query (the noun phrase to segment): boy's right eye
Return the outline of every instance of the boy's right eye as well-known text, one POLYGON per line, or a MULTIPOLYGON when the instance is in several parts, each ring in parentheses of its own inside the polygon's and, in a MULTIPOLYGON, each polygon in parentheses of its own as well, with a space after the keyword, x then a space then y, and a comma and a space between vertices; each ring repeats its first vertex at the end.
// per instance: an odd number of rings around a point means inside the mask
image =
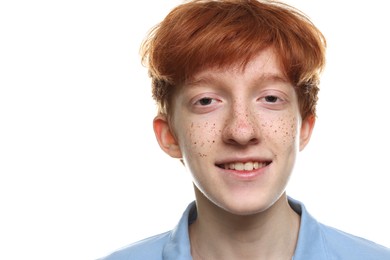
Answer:
POLYGON ((221 99, 216 95, 212 94, 201 94, 191 99, 190 103, 190 108, 192 112, 200 114, 211 112, 218 108, 223 103, 221 99))
POLYGON ((215 91, 198 91, 195 93, 193 93, 189 95, 187 101, 188 107, 190 111, 196 114, 202 114, 211 112, 219 108, 224 102, 223 103, 223 99, 220 94, 213 92, 215 91))
POLYGON ((206 106, 212 104, 214 100, 214 102, 216 101, 212 98, 206 97, 204 98, 202 98, 195 103, 197 103, 202 106, 206 106))

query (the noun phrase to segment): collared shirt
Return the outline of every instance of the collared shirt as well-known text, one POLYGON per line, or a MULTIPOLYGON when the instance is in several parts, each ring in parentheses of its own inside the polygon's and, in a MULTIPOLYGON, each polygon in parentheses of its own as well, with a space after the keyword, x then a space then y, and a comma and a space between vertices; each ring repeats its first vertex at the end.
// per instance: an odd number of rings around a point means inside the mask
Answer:
MULTIPOLYGON (((289 199, 290 206, 301 216, 301 220, 297 244, 293 260, 334 260, 338 259, 347 260, 390 260, 390 249, 365 239, 351 235, 331 227, 322 224, 318 222, 308 213, 303 204, 290 198, 289 199)), ((193 202, 188 206, 178 224, 174 229, 168 232, 137 242, 117 251, 102 259, 103 260, 188 260, 192 259, 190 247, 190 242, 188 230, 189 225, 195 220, 197 216, 195 203, 193 202)))

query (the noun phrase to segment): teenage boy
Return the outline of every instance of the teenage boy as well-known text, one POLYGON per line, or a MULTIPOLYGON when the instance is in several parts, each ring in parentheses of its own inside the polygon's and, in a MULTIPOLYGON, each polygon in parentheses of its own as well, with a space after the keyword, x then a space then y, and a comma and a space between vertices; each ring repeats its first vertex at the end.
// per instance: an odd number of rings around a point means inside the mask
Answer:
POLYGON ((308 144, 315 122, 319 76, 325 64, 325 39, 319 30, 299 11, 286 5, 272 1, 242 0, 201 0, 188 2, 177 7, 152 31, 143 45, 143 61, 147 64, 152 80, 153 94, 160 110, 154 121, 154 130, 160 147, 172 157, 181 160, 193 177, 196 201, 190 204, 174 230, 140 241, 110 255, 105 259, 140 259, 144 260, 171 259, 328 259, 390 259, 390 249, 337 230, 319 223, 310 216, 302 204, 286 196, 285 190, 299 152, 308 144))

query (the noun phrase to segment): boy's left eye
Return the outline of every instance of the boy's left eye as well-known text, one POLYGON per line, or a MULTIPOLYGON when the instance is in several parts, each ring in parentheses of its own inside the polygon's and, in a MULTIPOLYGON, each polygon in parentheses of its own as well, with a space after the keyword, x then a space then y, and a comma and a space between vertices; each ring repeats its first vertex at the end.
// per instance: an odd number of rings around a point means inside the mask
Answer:
POLYGON ((283 109, 286 104, 288 103, 286 97, 286 95, 282 93, 268 93, 270 94, 265 94, 260 96, 260 98, 256 101, 260 102, 261 105, 271 110, 279 110, 283 109))

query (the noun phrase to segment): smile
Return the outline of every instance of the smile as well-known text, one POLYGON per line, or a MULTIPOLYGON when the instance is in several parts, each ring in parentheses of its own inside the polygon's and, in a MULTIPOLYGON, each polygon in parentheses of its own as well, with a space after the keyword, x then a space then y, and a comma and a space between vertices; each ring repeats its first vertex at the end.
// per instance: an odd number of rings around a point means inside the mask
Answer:
POLYGON ((219 167, 225 169, 241 171, 252 171, 257 169, 262 168, 270 164, 270 162, 235 162, 233 163, 228 163, 217 165, 219 167))

